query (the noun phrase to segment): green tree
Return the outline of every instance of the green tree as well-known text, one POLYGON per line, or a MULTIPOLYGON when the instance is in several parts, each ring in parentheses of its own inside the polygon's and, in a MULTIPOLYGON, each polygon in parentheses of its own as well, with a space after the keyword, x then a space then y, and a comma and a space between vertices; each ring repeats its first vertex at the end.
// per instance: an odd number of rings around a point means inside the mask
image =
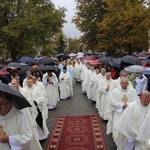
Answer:
POLYGON ((77 10, 76 15, 73 19, 73 21, 76 25, 79 30, 83 33, 83 36, 81 38, 83 43, 87 44, 88 48, 94 50, 96 47, 97 49, 98 40, 97 42, 96 36, 98 32, 97 22, 101 22, 103 18, 103 16, 106 11, 105 8, 104 10, 106 4, 105 3, 103 0, 76 0, 77 4, 77 10))
POLYGON ((36 50, 35 47, 43 47, 49 43, 51 43, 51 41, 53 37, 54 36, 61 31, 62 26, 65 21, 64 20, 65 14, 65 9, 61 7, 58 11, 50 0, 0 0, 0 44, 0 49, 1 51, 5 50, 8 51, 12 59, 15 60, 19 57, 26 55, 30 56, 34 56, 36 54, 36 50))
POLYGON ((105 13, 103 20, 97 24, 99 32, 96 36, 99 42, 99 48, 103 49, 111 54, 115 52, 116 50, 121 49, 126 52, 130 54, 134 51, 139 51, 143 49, 147 50, 148 46, 148 30, 150 26, 150 8, 144 6, 143 3, 145 1, 133 0, 104 0, 107 4, 107 13, 105 13))
POLYGON ((64 52, 64 51, 66 47, 66 37, 61 33, 62 34, 58 34, 55 42, 55 48, 54 49, 57 54, 65 53, 64 52))

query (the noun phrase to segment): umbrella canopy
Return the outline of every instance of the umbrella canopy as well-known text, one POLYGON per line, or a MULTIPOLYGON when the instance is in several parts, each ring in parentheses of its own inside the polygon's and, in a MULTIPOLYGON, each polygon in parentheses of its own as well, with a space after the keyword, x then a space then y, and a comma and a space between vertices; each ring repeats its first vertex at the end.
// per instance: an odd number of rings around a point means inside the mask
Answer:
POLYGON ((77 55, 84 55, 84 53, 82 52, 78 52, 77 55))
POLYGON ((104 63, 108 63, 113 61, 112 58, 108 57, 102 57, 98 59, 100 61, 98 62, 104 63))
POLYGON ((134 73, 142 73, 144 69, 144 67, 139 65, 131 65, 123 69, 126 70, 127 72, 134 73))
POLYGON ((82 55, 79 55, 75 58, 78 59, 85 57, 82 55))
POLYGON ((58 55, 57 56, 58 59, 62 59, 71 58, 66 54, 60 54, 58 55))
POLYGON ((4 70, 0 70, 0 75, 10 75, 10 73, 4 70))
POLYGON ((126 64, 138 65, 142 65, 141 61, 137 58, 133 56, 129 55, 125 55, 127 56, 123 56, 121 59, 121 62, 128 63, 126 64))
POLYGON ((21 68, 21 66, 19 62, 12 62, 8 64, 7 67, 10 68, 21 68))
POLYGON ((40 71, 54 71, 58 69, 57 67, 47 65, 47 66, 40 67, 36 68, 40 71))
POLYGON ((147 68, 143 70, 143 74, 150 75, 150 68, 147 68))
POLYGON ((17 61, 22 62, 32 64, 36 63, 35 62, 35 61, 32 57, 24 56, 26 57, 22 57, 17 61))
POLYGON ((27 107, 31 107, 30 103, 26 100, 26 99, 16 88, 9 85, 8 85, 1 83, 0 84, 0 95, 5 95, 9 96, 13 99, 13 103, 16 108, 18 109, 22 109, 27 107))
POLYGON ((38 64, 43 65, 56 65, 56 62, 51 59, 47 58, 43 58, 38 60, 38 64))
POLYGON ((27 74, 26 73, 27 71, 31 71, 32 70, 32 66, 25 66, 21 68, 19 72, 20 74, 21 75, 27 74))
POLYGON ((73 57, 77 55, 75 53, 71 53, 70 52, 69 57, 73 57))

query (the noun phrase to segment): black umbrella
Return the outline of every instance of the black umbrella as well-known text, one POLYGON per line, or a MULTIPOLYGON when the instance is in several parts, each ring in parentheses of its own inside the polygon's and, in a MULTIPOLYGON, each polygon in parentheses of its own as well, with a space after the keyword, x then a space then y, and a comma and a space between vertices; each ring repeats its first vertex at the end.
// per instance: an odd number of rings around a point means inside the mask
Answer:
POLYGON ((54 61, 51 59, 45 58, 40 59, 38 60, 38 64, 49 65, 56 65, 55 61, 54 61))
POLYGON ((19 62, 12 62, 8 64, 7 67, 10 68, 21 68, 21 66, 19 62))
POLYGON ((17 61, 25 63, 34 64, 35 62, 35 61, 32 57, 24 56, 26 57, 22 57, 17 61))
POLYGON ((20 75, 22 75, 26 74, 27 71, 31 71, 32 69, 32 67, 30 66, 25 66, 21 68, 19 72, 20 75))
POLYGON ((138 65, 142 65, 141 61, 137 58, 133 56, 129 55, 125 55, 127 56, 123 56, 121 59, 121 62, 128 63, 126 64, 138 65))
POLYGON ((18 109, 22 109, 27 107, 31 107, 30 103, 26 100, 26 99, 16 88, 9 85, 3 84, 5 83, 0 83, 0 95, 5 95, 11 97, 13 99, 13 103, 16 108, 18 109))
POLYGON ((37 69, 40 71, 54 71, 58 69, 57 67, 53 66, 45 65, 47 66, 38 67, 37 69))
POLYGON ((69 55, 65 54, 60 54, 56 56, 58 59, 63 59, 70 58, 69 55))
POLYGON ((109 63, 113 61, 112 58, 108 57, 102 57, 98 59, 100 61, 98 62, 105 63, 109 63))

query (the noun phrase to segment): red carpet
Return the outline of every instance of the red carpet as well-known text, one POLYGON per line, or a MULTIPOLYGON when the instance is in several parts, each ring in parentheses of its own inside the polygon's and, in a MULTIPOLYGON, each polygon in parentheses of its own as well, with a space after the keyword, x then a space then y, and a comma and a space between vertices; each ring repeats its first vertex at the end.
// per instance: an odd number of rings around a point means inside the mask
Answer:
POLYGON ((98 116, 94 115, 92 116, 62 116, 58 117, 53 131, 51 135, 50 139, 46 148, 46 150, 106 150, 106 146, 100 123, 99 122, 98 116))

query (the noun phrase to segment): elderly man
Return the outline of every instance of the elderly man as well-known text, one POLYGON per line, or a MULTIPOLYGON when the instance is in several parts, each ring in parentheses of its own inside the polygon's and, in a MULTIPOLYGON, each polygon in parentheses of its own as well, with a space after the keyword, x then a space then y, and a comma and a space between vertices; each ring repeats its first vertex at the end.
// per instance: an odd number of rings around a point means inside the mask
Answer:
POLYGON ((128 87, 129 83, 129 81, 127 77, 122 77, 120 80, 120 86, 117 88, 116 88, 109 93, 109 100, 107 109, 106 113, 106 117, 109 119, 107 125, 107 134, 112 133, 113 133, 113 135, 114 141, 116 137, 118 132, 117 133, 114 127, 115 122, 116 122, 128 105, 138 97, 134 88, 130 87, 128 87))
MULTIPOLYGON (((116 88, 119 86, 120 86, 120 81, 122 77, 128 77, 128 72, 124 70, 120 71, 120 72, 119 76, 120 75, 118 79, 116 81, 115 79, 115 84, 114 84, 116 88)), ((129 81, 128 80, 129 84, 128 86, 133 88, 133 86, 131 82, 129 81)))
POLYGON ((55 74, 56 73, 54 73, 51 71, 47 71, 43 76, 43 80, 42 78, 43 83, 45 86, 47 94, 47 105, 48 109, 53 109, 57 107, 57 104, 60 99, 59 99, 58 84, 58 80, 55 74))
MULTIPOLYGON (((143 91, 139 97, 126 108, 126 109, 117 121, 115 125, 116 130, 120 131, 119 132, 118 138, 116 139, 116 143, 118 147, 118 150, 139 150, 145 149, 143 145, 138 141, 136 139, 142 124, 148 111, 150 107, 149 102, 150 104, 150 92, 146 91, 143 91)), ((145 130, 144 133, 145 134, 146 134, 145 130)), ((150 139, 150 134, 149 137, 150 139)))
POLYGON ((108 103, 108 98, 109 92, 113 90, 114 88, 114 81, 111 77, 111 72, 108 72, 104 75, 106 76, 104 80, 103 78, 99 83, 98 88, 98 95, 96 101, 96 105, 98 108, 99 113, 101 117, 105 120, 109 120, 108 119, 105 114, 108 103))
POLYGON ((37 116, 36 120, 38 124, 38 128, 37 129, 39 136, 39 140, 43 140, 46 139, 49 133, 46 123, 46 119, 44 115, 45 115, 44 104, 44 95, 39 87, 38 87, 34 85, 32 77, 31 78, 27 78, 27 86, 23 87, 28 91, 29 95, 28 100, 29 101, 31 105, 35 105, 37 107, 38 115, 39 116, 40 116, 41 112, 42 113, 42 117, 43 118, 39 117, 40 118, 42 119, 39 119, 38 118, 37 116))
POLYGON ((27 150, 32 150, 32 146, 34 146, 34 144, 32 141, 32 132, 29 125, 25 115, 20 111, 16 109, 13 105, 13 100, 8 95, 4 95, 0 94, 0 131, 1 129, 0 136, 0 149, 3 150, 11 150, 9 149, 16 150, 22 150, 20 149, 27 150))
POLYGON ((71 76, 67 70, 67 69, 64 65, 63 70, 60 74, 59 77, 60 84, 59 82, 60 94, 60 99, 62 99, 62 100, 70 98, 70 96, 74 95, 73 94, 73 91, 72 80, 71 76))

